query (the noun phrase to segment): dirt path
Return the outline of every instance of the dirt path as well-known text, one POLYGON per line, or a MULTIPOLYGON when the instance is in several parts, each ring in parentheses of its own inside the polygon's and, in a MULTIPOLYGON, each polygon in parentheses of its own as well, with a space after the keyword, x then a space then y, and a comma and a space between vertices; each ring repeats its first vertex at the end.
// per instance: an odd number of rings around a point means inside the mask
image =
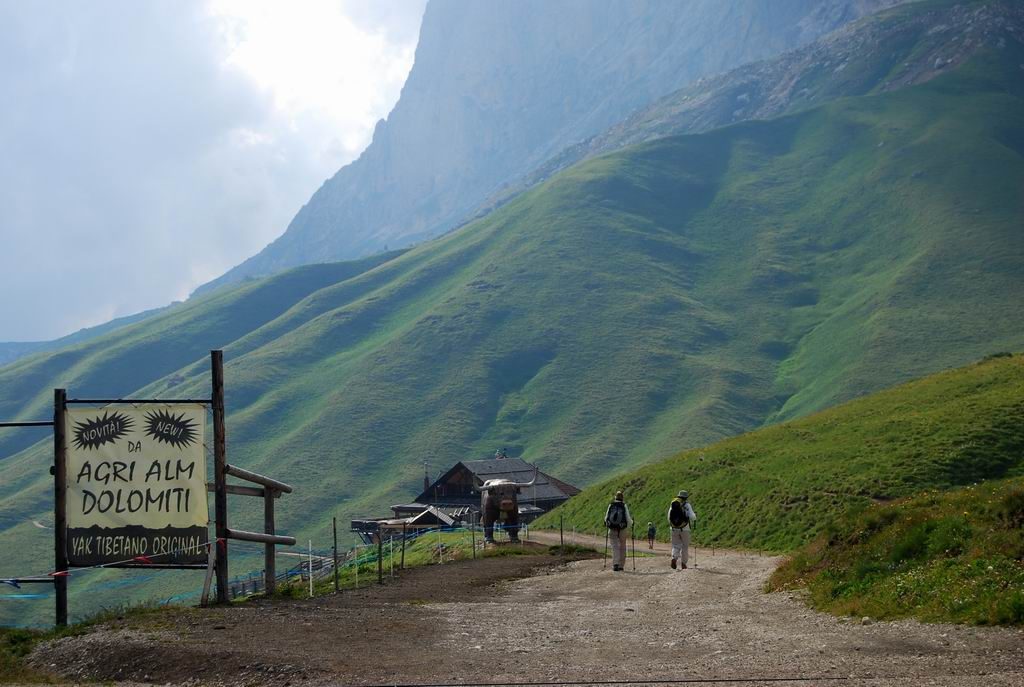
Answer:
MULTIPOLYGON (((593 548, 597 551, 603 553, 606 543, 603 538, 573 531, 560 534, 556 531, 531 531, 528 536, 530 541, 541 543, 547 545, 558 545, 562 543, 567 546, 575 544, 582 546, 588 546, 593 548)), ((646 541, 641 534, 638 530, 635 542, 635 550, 638 555, 651 554, 646 541)), ((657 554, 670 554, 670 544, 655 540, 653 551, 657 554)))
POLYGON ((34 661, 75 679, 132 680, 157 683, 250 684, 343 684, 506 683, 543 681, 801 678, 784 684, 917 685, 1024 685, 1024 631, 923 624, 908 621, 862 624, 812 612, 790 595, 760 592, 776 560, 755 555, 699 550, 696 569, 670 571, 665 555, 636 559, 636 572, 612 573, 598 558, 560 565, 551 556, 517 556, 433 566, 408 573, 393 585, 304 601, 255 602, 221 609, 183 611, 56 642, 35 652, 34 661))

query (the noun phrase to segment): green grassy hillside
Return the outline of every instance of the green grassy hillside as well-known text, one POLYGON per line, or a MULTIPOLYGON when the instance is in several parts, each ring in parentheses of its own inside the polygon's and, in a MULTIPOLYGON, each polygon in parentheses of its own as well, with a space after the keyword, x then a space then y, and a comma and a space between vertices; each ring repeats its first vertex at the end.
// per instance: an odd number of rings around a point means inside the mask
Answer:
MULTIPOLYGON (((213 349, 233 342, 276 318, 311 294, 369 270, 401 253, 394 251, 359 261, 308 266, 170 307, 159 313, 151 315, 140 325, 126 325, 114 332, 61 348, 58 352, 33 355, 0 368, 0 417, 5 421, 49 419, 52 415, 52 388, 65 388, 85 391, 93 398, 122 397, 152 380, 169 375, 164 387, 169 389, 185 378, 175 371, 213 349)), ((0 456, 11 455, 34 441, 32 430, 0 432, 0 456)))
POLYGON ((118 318, 102 324, 81 329, 69 335, 50 341, 22 342, 0 342, 0 366, 9 364, 20 358, 35 353, 60 349, 72 346, 92 339, 119 328, 153 316, 166 309, 171 305, 153 309, 118 318))
POLYGON ((950 621, 980 624, 1024 624, 1024 478, 990 482, 943 493, 930 492, 903 502, 875 506, 843 518, 821 537, 778 568, 769 583, 772 590, 808 586, 810 603, 819 608, 842 614, 880 618, 915 617, 928 621, 950 621))
MULTIPOLYGON (((1003 46, 910 90, 842 100, 777 120, 745 123, 703 134, 655 141, 572 167, 477 223, 389 260, 301 269, 207 297, 74 348, 32 357, 0 369, 0 412, 9 418, 47 416, 53 386, 67 386, 73 396, 187 397, 208 395, 207 349, 225 348, 230 461, 294 483, 297 491, 282 502, 279 524, 284 531, 321 540, 333 516, 370 514, 416 493, 425 459, 434 473, 461 458, 486 456, 502 445, 569 482, 588 485, 659 457, 823 408, 917 376, 975 360, 992 351, 1024 349, 1024 246, 1020 234, 1024 212, 1024 81, 1019 77, 1024 51, 1010 35, 1003 46)), ((0 462, 0 543, 8 553, 3 570, 38 572, 50 544, 30 518, 48 518, 50 450, 44 442, 0 462)), ((779 547, 788 541, 764 526, 752 535, 779 547)), ((255 527, 255 510, 232 514, 239 527, 255 527)), ((916 484, 917 457, 903 465, 908 484, 916 484)), ((18 437, 2 445, 7 455, 29 441, 18 437)))
POLYGON ((1024 476, 1024 355, 1002 355, 882 391, 806 417, 691 450, 600 483, 538 521, 538 526, 556 526, 560 516, 579 530, 602 532, 604 511, 615 489, 623 489, 636 522, 654 521, 667 534, 666 514, 669 502, 679 489, 688 489, 699 520, 696 530, 697 541, 702 545, 739 546, 789 552, 826 531, 847 513, 862 511, 868 506, 914 495, 926 489, 942 490, 992 479, 1024 476))

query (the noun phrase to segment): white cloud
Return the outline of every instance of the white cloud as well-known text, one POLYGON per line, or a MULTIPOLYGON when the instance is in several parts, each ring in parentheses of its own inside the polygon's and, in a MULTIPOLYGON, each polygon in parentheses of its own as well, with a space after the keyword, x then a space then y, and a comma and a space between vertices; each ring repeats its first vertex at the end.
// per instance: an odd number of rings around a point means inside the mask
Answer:
MULTIPOLYGON (((321 154, 336 157, 339 149, 350 158, 365 148, 376 122, 395 101, 413 61, 414 43, 393 44, 382 28, 359 26, 346 12, 345 6, 334 0, 306 0, 284 3, 273 0, 211 0, 211 14, 221 20, 225 42, 229 47, 227 63, 241 70, 272 97, 276 111, 282 118, 282 122, 294 130, 319 127, 330 133, 320 139, 321 154)), ((407 8, 414 9, 417 5, 407 3, 407 8)))
POLYGON ((393 106, 411 63, 422 3, 373 2, 373 12, 356 3, 313 0, 286 3, 220 0, 186 3, 177 0, 25 3, 0 0, 0 173, 0 285, 0 340, 44 339, 175 300, 259 250, 277 235, 321 182, 368 144, 374 123, 393 106))

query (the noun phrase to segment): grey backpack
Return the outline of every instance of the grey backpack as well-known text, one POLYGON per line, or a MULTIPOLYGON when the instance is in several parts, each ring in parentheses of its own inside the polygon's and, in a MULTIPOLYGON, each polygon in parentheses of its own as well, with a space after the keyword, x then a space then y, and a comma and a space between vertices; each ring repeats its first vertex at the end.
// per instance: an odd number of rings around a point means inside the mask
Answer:
POLYGON ((623 501, 613 501, 610 506, 605 525, 610 529, 619 530, 624 529, 627 525, 626 507, 623 501))

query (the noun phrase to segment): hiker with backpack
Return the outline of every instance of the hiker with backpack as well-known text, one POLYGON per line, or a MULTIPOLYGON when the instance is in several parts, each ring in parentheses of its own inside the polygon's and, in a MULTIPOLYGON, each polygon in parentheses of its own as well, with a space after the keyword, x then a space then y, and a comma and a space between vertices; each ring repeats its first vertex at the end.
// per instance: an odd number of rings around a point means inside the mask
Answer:
POLYGON ((688 500, 688 491, 680 490, 669 506, 668 517, 671 529, 671 568, 676 570, 678 561, 680 569, 687 569, 691 531, 689 526, 696 521, 696 516, 688 500))
POLYGON ((628 532, 634 522, 625 503, 622 491, 617 491, 613 501, 609 504, 605 517, 605 524, 612 542, 613 562, 613 571, 623 571, 626 554, 628 532))
POLYGON ((656 536, 657 531, 655 526, 653 522, 649 522, 647 531, 648 549, 654 549, 654 543, 656 536))

